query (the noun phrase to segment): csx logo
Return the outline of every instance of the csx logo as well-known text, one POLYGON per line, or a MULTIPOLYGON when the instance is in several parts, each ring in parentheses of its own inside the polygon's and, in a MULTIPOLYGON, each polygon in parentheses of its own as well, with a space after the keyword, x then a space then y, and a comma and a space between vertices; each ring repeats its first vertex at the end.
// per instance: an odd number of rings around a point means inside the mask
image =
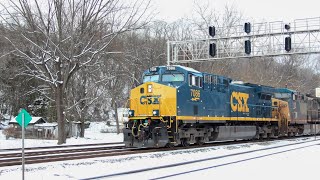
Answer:
POLYGON ((249 108, 247 103, 249 98, 249 94, 245 93, 237 92, 232 92, 230 99, 230 102, 232 111, 245 112, 249 112, 249 108))
POLYGON ((154 95, 156 96, 141 96, 140 99, 140 104, 144 105, 147 104, 159 104, 159 98, 162 96, 158 95, 154 95))
POLYGON ((196 101, 200 100, 200 90, 191 89, 191 97, 192 97, 191 101, 196 101))

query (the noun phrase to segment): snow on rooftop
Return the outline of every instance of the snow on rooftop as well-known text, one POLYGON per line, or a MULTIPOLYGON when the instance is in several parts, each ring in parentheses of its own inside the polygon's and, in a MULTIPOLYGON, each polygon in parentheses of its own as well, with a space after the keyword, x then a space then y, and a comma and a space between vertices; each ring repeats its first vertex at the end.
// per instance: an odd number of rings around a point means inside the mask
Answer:
MULTIPOLYGON (((184 69, 184 70, 196 73, 202 73, 190 67, 183 66, 179 65, 169 65, 171 66, 178 67, 184 69)), ((155 66, 158 67, 169 67, 167 66, 155 66)))
POLYGON ((37 124, 34 126, 39 127, 49 127, 56 126, 59 124, 55 123, 44 123, 40 124, 37 124))
MULTIPOLYGON (((46 122, 42 117, 32 117, 32 120, 28 123, 30 124, 34 124, 41 119, 42 119, 46 122)), ((9 123, 17 123, 16 118, 17 117, 13 118, 12 118, 9 123)))
POLYGON ((173 66, 182 68, 183 69, 187 71, 193 72, 196 73, 202 73, 192 68, 179 65, 173 65, 173 66))
POLYGON ((231 81, 231 84, 239 84, 243 85, 245 83, 243 81, 239 81, 233 80, 235 81, 231 81))

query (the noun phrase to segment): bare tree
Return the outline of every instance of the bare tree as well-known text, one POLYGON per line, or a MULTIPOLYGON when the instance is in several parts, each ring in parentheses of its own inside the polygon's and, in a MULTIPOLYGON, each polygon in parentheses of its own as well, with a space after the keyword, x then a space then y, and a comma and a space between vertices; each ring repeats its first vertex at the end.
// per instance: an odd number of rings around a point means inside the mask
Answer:
POLYGON ((145 25, 148 21, 141 21, 150 3, 143 0, 135 0, 130 4, 126 4, 120 0, 49 0, 45 1, 39 0, 35 0, 31 1, 27 0, 9 0, 2 6, 5 13, 1 14, 2 20, 6 27, 15 33, 15 39, 11 36, 3 37, 10 42, 13 48, 11 53, 20 60, 25 62, 24 70, 22 68, 19 74, 34 77, 48 84, 54 93, 59 134, 58 140, 58 144, 66 143, 65 128, 65 109, 66 91, 70 80, 76 72, 86 66, 93 65, 101 60, 104 55, 109 53, 108 47, 115 37, 121 33, 139 28, 145 25))
MULTIPOLYGON (((212 4, 209 3, 209 1, 200 3, 195 0, 194 5, 195 9, 192 15, 188 20, 191 27, 191 31, 193 35, 193 38, 200 38, 204 39, 209 37, 208 30, 208 26, 215 26, 216 30, 216 37, 227 37, 231 35, 237 35, 239 32, 239 23, 245 19, 242 14, 232 5, 225 5, 223 9, 218 11, 218 10, 212 8, 212 4)), ((190 66, 197 68, 203 71, 210 72, 214 72, 218 74, 224 75, 228 75, 233 71, 230 68, 232 63, 238 60, 227 60, 223 61, 205 62, 190 66)), ((235 39, 227 40, 222 41, 218 48, 219 54, 228 53, 226 52, 231 51, 232 47, 237 43, 235 39)))

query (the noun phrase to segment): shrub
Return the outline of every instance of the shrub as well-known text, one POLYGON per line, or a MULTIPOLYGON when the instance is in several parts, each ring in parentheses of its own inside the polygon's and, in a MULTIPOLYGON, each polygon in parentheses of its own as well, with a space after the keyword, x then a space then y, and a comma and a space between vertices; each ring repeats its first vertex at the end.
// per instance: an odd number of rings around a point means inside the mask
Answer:
POLYGON ((17 133, 17 130, 13 127, 7 127, 9 128, 5 128, 2 133, 6 136, 6 140, 7 139, 10 137, 16 137, 17 133))

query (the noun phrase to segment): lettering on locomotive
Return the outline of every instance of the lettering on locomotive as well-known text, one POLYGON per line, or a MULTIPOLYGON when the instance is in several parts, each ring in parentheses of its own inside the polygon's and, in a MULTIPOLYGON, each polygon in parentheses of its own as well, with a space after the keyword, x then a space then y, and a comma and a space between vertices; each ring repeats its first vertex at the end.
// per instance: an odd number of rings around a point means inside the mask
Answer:
POLYGON ((247 113, 249 112, 249 108, 247 103, 249 98, 249 94, 240 92, 232 92, 230 99, 230 103, 232 111, 236 112, 236 111, 240 112, 247 113))
POLYGON ((160 104, 159 99, 161 96, 162 95, 154 95, 150 96, 141 96, 140 99, 140 104, 144 105, 149 104, 147 105, 154 104, 160 104))
POLYGON ((191 90, 191 101, 199 101, 200 99, 200 90, 192 89, 191 90))

